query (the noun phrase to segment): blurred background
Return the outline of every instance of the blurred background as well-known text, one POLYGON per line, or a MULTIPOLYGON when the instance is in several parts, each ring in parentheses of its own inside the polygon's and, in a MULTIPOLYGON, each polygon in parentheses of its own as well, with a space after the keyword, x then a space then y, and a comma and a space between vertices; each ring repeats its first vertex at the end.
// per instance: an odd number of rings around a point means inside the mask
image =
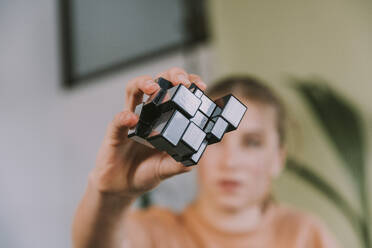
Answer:
MULTIPOLYGON (((370 144, 372 136, 372 0, 315 0, 311 1, 297 0, 267 1, 258 0, 158 1, 134 1, 124 0, 94 1, 0 0, 0 243, 0 247, 71 247, 70 228, 75 209, 84 191, 88 174, 95 164, 95 157, 107 124, 122 108, 125 84, 129 79, 142 74, 154 75, 175 65, 201 75, 208 84, 221 77, 233 74, 250 74, 259 77, 275 88, 285 102, 290 112, 290 131, 289 147, 291 163, 275 185, 275 197, 281 201, 312 213, 324 222, 343 247, 368 247, 371 243, 371 180, 372 148, 370 144)), ((190 173, 166 181, 150 194, 153 203, 180 210, 193 198, 196 188, 194 174, 190 173)))

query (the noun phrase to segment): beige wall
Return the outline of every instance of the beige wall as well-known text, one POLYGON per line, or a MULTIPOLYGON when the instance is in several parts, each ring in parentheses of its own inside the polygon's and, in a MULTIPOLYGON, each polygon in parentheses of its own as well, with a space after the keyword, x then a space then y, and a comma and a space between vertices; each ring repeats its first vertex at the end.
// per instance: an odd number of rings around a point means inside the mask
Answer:
MULTIPOLYGON (((319 127, 299 98, 283 84, 289 75, 304 77, 318 75, 328 80, 332 86, 342 93, 362 110, 371 141, 372 125, 372 109, 371 105, 372 77, 372 2, 365 0, 314 0, 310 1, 296 0, 267 1, 257 0, 235 1, 210 0, 210 14, 213 33, 213 42, 218 63, 215 77, 233 73, 249 73, 259 76, 275 86, 285 99, 292 115, 300 125, 302 131, 295 136, 301 136, 299 146, 290 151, 303 161, 311 164, 314 170, 326 178, 357 208, 359 207, 351 179, 340 165, 340 161, 319 127)), ((295 177, 285 173, 279 180, 276 190, 278 197, 303 209, 307 209, 321 217, 344 247, 356 247, 357 239, 348 223, 340 212, 318 193, 295 177)), ((368 153, 372 154, 371 145, 368 153)), ((372 160, 369 155, 369 166, 372 160)))

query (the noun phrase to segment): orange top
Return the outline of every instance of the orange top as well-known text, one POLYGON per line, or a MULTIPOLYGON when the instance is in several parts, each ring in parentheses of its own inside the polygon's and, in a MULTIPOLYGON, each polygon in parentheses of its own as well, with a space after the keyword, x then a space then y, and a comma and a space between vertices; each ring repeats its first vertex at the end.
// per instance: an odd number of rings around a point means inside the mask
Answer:
POLYGON ((313 218, 298 211, 277 205, 271 204, 265 212, 264 218, 259 227, 252 231, 245 233, 228 233, 218 230, 205 221, 194 209, 193 205, 188 206, 181 214, 177 214, 167 209, 158 207, 154 207, 144 210, 137 210, 129 215, 126 232, 127 242, 131 243, 130 247, 135 248, 159 247, 164 248, 186 248, 205 247, 222 248, 241 247, 264 248, 268 247, 287 248, 310 248, 315 247, 320 248, 325 247, 330 248, 337 247, 335 242, 320 223, 313 218))

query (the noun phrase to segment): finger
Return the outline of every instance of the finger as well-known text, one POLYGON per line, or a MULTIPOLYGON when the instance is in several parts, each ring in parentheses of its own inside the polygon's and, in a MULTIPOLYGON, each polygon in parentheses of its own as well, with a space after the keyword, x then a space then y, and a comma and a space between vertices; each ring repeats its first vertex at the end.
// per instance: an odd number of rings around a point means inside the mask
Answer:
POLYGON ((172 67, 168 72, 170 78, 172 82, 174 82, 177 84, 182 84, 188 87, 192 84, 191 83, 188 76, 187 72, 181 68, 177 67, 172 67))
MULTIPOLYGON (((164 71, 159 73, 155 76, 156 79, 161 77, 169 81, 171 81, 169 76, 168 71, 164 71)), ((171 83, 174 85, 175 85, 173 82, 171 83)))
POLYGON ((163 180, 170 177, 187 172, 191 171, 194 167, 187 167, 180 163, 181 162, 176 162, 172 157, 164 153, 164 154, 158 166, 157 173, 160 180, 163 180))
POLYGON ((191 83, 188 77, 188 75, 186 71, 181 68, 177 67, 173 67, 166 71, 157 74, 157 77, 162 77, 173 83, 173 85, 183 84, 183 85, 187 86, 187 87, 191 85, 191 83))
POLYGON ((114 119, 112 121, 108 126, 105 137, 105 143, 110 145, 115 146, 125 143, 128 138, 127 137, 128 133, 128 129, 135 126, 138 122, 138 116, 136 116, 133 112, 126 110, 115 115, 114 119))
POLYGON ((203 81, 199 75, 193 74, 189 74, 189 79, 191 82, 196 84, 201 90, 205 91, 207 87, 207 86, 204 81, 203 81))
POLYGON ((136 105, 137 105, 142 102, 143 94, 145 94, 150 95, 155 93, 160 88, 158 84, 149 76, 145 75, 147 76, 143 76, 135 78, 128 82, 125 93, 125 109, 133 111, 136 105))

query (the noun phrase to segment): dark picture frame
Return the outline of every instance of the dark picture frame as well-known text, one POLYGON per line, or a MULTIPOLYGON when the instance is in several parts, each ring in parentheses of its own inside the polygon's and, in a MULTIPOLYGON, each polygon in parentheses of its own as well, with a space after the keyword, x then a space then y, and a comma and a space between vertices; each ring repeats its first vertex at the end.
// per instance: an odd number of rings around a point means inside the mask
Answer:
POLYGON ((73 88, 79 85, 87 83, 91 79, 98 77, 104 76, 119 70, 126 69, 132 66, 142 63, 151 59, 155 59, 167 54, 185 49, 189 49, 198 44, 207 42, 209 38, 208 28, 206 14, 206 1, 202 0, 182 0, 182 9, 185 17, 183 21, 184 39, 180 42, 166 46, 131 58, 102 66, 99 68, 80 75, 76 73, 76 62, 74 59, 74 55, 76 52, 76 47, 74 47, 74 19, 73 0, 59 0, 59 13, 61 44, 61 77, 63 88, 73 88))

